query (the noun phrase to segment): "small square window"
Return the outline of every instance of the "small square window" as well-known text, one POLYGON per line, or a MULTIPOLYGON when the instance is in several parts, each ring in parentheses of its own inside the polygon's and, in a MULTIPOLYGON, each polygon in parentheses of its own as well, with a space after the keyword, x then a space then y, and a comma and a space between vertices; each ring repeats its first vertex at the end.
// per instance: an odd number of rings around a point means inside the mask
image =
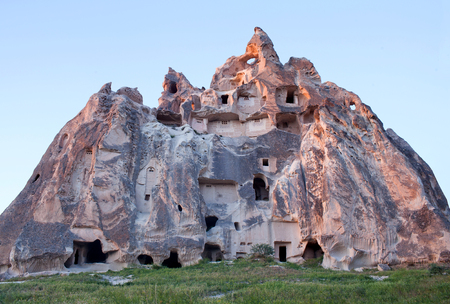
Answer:
POLYGON ((269 166, 269 159, 262 159, 262 162, 263 166, 269 166))
POLYGON ((222 121, 221 123, 225 125, 226 124, 228 124, 228 121, 222 121))
POLYGON ((150 200, 150 195, 148 194, 145 195, 145 200, 148 201, 150 200))
POLYGON ((206 187, 211 188, 213 186, 209 185, 206 185, 206 187))

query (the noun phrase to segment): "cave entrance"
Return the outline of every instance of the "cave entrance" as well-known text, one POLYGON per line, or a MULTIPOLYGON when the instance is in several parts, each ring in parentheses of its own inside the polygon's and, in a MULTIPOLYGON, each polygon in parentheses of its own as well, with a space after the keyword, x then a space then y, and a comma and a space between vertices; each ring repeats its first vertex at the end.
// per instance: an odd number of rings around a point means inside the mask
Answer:
POLYGON ((224 94, 226 95, 222 95, 221 98, 222 104, 226 104, 224 105, 228 104, 228 95, 224 94))
POLYGON ((177 90, 177 86, 176 82, 170 81, 169 86, 169 93, 174 94, 179 90, 177 90))
POLYGON ((215 227, 216 223, 218 220, 219 219, 215 216, 209 216, 205 218, 206 226, 207 226, 206 231, 208 232, 211 228, 215 227))
POLYGON ((107 258, 108 254, 103 252, 101 243, 98 239, 93 242, 87 242, 73 241, 73 254, 68 258, 64 264, 67 269, 73 265, 81 265, 87 263, 106 263, 107 258))
POLYGON ((153 264, 153 258, 151 256, 143 254, 142 254, 138 256, 138 260, 141 265, 148 265, 153 264))
POLYGON ((178 258, 178 253, 175 251, 171 251, 170 253, 170 257, 167 259, 163 261, 162 266, 165 266, 169 268, 181 268, 182 265, 179 263, 178 258))
POLYGON ((311 240, 313 241, 308 241, 307 245, 302 256, 305 260, 312 259, 320 257, 324 255, 323 251, 319 244, 318 244, 316 240, 311 240))
POLYGON ((286 246, 280 246, 279 249, 279 261, 282 262, 286 262, 287 258, 287 253, 286 246))
POLYGON ((269 191, 267 186, 266 188, 266 184, 265 182, 262 178, 256 177, 255 176, 253 183, 253 187, 255 191, 255 200, 264 200, 268 201, 269 199, 269 191))
POLYGON ((95 241, 91 243, 87 243, 86 248, 87 246, 86 253, 86 263, 104 263, 106 262, 107 254, 103 253, 100 240, 95 240, 95 241))
POLYGON ((293 89, 288 89, 287 92, 286 103, 289 104, 293 104, 295 103, 294 94, 296 89, 295 88, 293 89))
POLYGON ((223 257, 223 255, 221 249, 219 245, 215 245, 206 243, 205 246, 204 250, 202 254, 202 258, 205 259, 209 259, 209 260, 214 262, 218 261, 222 261, 223 257))

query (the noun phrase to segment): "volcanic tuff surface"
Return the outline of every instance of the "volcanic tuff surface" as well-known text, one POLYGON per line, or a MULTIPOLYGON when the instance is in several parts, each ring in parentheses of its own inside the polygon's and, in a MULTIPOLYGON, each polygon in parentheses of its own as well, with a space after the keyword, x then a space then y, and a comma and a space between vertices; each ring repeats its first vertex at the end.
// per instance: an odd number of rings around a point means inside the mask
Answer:
POLYGON ((389 129, 385 131, 380 120, 356 95, 330 82, 323 83, 313 64, 305 58, 291 58, 285 65, 281 64, 270 39, 260 28, 256 29, 243 55, 229 58, 215 73, 209 89, 194 88, 183 74, 170 69, 163 82, 164 89, 157 110, 146 107, 137 89, 123 88, 114 93, 109 82, 90 98, 85 108, 57 134, 24 189, 0 217, 0 273, 11 274, 82 267, 96 262, 121 267, 135 263, 161 263, 173 267, 195 263, 203 257, 213 260, 238 258, 250 252, 251 246, 258 243, 274 245, 276 259, 297 262, 324 254, 323 266, 343 269, 406 262, 436 262, 450 259, 450 214, 448 204, 430 168, 405 141, 389 129))

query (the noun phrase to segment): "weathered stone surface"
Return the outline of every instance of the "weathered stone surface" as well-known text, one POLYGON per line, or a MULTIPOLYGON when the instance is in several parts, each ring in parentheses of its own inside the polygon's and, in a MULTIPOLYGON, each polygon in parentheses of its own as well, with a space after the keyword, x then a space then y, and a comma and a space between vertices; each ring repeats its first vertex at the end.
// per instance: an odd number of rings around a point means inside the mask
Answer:
POLYGON ((330 82, 323 83, 313 64, 305 58, 290 58, 286 64, 281 64, 270 39, 260 28, 256 28, 244 55, 230 58, 216 70, 209 89, 199 89, 192 86, 183 74, 170 69, 164 80, 164 89, 157 110, 142 105, 142 97, 136 89, 122 88, 114 93, 109 82, 91 97, 84 109, 63 127, 44 155, 24 189, 0 217, 0 271, 9 275, 44 270, 58 270, 98 262, 120 267, 140 261, 175 266, 195 263, 204 256, 213 259, 234 259, 249 253, 253 244, 268 243, 274 246, 276 259, 297 262, 324 255, 323 266, 332 268, 349 269, 387 264, 448 261, 450 256, 450 214, 448 204, 431 170, 406 142, 391 130, 385 130, 380 120, 356 95, 330 82))
POLYGON ((384 264, 378 264, 377 267, 378 270, 381 271, 388 271, 392 269, 388 266, 390 265, 384 264))

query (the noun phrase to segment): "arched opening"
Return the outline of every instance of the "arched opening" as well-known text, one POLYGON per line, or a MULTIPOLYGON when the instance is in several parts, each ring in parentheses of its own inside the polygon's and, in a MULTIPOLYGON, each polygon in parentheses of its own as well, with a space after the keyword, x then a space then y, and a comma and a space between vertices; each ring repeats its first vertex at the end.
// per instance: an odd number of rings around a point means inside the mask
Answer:
POLYGON ((86 263, 104 263, 106 262, 107 254, 103 253, 100 240, 95 240, 94 242, 90 243, 88 243, 88 248, 86 256, 86 263))
POLYGON ((206 231, 208 231, 212 228, 215 227, 216 223, 218 219, 216 216, 209 216, 205 218, 206 226, 207 226, 206 231))
POLYGON ((264 200, 268 201, 269 199, 269 191, 267 186, 266 188, 266 184, 264 180, 258 177, 255 177, 253 183, 253 187, 255 191, 255 200, 264 200))
POLYGON ((236 231, 240 231, 241 229, 239 222, 234 222, 234 226, 236 231))
POLYGON ((350 108, 353 112, 356 108, 356 105, 353 103, 350 104, 350 108))
POLYGON ((171 251, 170 253, 170 257, 167 259, 163 261, 162 266, 165 266, 169 268, 181 268, 181 265, 178 260, 178 253, 175 251, 171 251))
POLYGON ((215 245, 206 243, 205 246, 204 250, 202 254, 202 258, 204 259, 206 258, 213 262, 217 261, 221 261, 223 259, 223 255, 222 253, 219 245, 215 245))
POLYGON ((302 257, 306 260, 311 259, 317 258, 323 256, 323 251, 319 244, 318 244, 316 240, 312 240, 308 242, 302 257))
POLYGON ((148 265, 153 264, 153 258, 151 256, 142 254, 138 256, 138 260, 141 265, 148 265))
POLYGON ((255 63, 256 63, 257 59, 258 58, 251 58, 247 60, 247 64, 251 65, 255 63))
POLYGON ((169 89, 169 93, 173 94, 177 92, 177 86, 176 82, 170 81, 168 91, 169 89))
POLYGON ((85 263, 106 263, 107 258, 109 253, 103 253, 101 243, 98 239, 93 242, 85 242, 73 241, 73 254, 66 260, 64 264, 67 269, 73 265, 81 265, 85 263))

